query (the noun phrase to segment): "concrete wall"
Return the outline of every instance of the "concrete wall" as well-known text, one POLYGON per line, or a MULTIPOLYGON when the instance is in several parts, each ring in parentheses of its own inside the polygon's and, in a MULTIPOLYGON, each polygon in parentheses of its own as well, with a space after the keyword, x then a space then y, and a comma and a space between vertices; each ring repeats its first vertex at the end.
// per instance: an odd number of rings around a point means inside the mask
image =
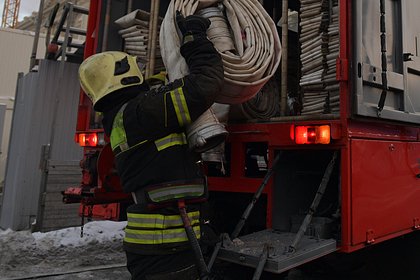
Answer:
MULTIPOLYGON (((33 32, 11 29, 6 29, 0 28, 0 92, 0 103, 6 104, 6 110, 5 121, 3 129, 0 133, 3 133, 0 149, 0 192, 1 194, 1 189, 4 184, 4 178, 10 134, 10 130, 14 103, 16 88, 17 76, 19 72, 27 73, 29 70, 30 58, 32 51, 34 35, 33 32)), ((45 36, 40 36, 38 47, 37 58, 43 58, 45 53, 45 36)))

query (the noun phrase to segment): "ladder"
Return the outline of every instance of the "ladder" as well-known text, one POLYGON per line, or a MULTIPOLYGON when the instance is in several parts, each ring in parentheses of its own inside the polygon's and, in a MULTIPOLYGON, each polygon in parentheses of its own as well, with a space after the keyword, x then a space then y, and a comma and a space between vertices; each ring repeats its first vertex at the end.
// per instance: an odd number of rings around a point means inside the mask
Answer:
MULTIPOLYGON (((86 36, 86 30, 74 27, 71 26, 73 20, 77 14, 89 15, 89 10, 83 7, 74 5, 73 3, 67 2, 63 8, 63 12, 55 33, 49 45, 54 45, 61 46, 51 59, 57 60, 61 57, 61 61, 67 61, 72 60, 81 62, 83 58, 84 49, 85 43, 74 43, 72 35, 77 35, 86 36), (77 50, 74 52, 68 52, 68 48, 74 48, 77 50), (60 39, 60 35, 64 32, 64 37, 60 39)), ((46 26, 50 30, 54 22, 56 12, 54 13, 55 8, 51 13, 50 19, 46 26)))

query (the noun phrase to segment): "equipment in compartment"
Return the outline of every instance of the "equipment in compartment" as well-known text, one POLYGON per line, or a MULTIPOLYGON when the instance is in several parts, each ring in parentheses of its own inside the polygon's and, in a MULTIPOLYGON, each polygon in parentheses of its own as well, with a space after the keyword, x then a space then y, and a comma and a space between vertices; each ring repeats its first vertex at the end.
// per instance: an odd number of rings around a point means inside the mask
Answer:
MULTIPOLYGON (((150 13, 142 10, 136 10, 122 17, 114 22, 122 29, 118 31, 124 41, 124 51, 136 57, 145 65, 149 62, 148 54, 149 30, 150 13)), ((157 73, 165 70, 160 53, 159 42, 157 42, 157 50, 155 60, 155 72, 157 73)), ((160 23, 162 22, 162 18, 159 18, 157 31, 160 29, 160 23)))
POLYGON ((338 0, 332 0, 314 1, 312 0, 301 0, 300 16, 301 20, 300 24, 301 28, 300 36, 302 73, 300 84, 302 91, 302 100, 303 104, 302 115, 330 113, 339 113, 339 85, 336 79, 336 62, 339 52, 338 0))

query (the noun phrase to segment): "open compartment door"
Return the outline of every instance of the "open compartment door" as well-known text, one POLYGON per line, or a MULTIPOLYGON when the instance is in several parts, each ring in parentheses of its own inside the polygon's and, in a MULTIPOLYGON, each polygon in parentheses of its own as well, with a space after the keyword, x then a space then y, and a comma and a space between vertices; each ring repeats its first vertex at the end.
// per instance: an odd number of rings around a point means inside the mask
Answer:
MULTIPOLYGON (((406 111, 411 114, 415 114, 420 115, 420 19, 419 15, 420 7, 420 1, 416 1, 401 1, 404 14, 402 21, 404 33, 403 41, 404 57, 404 71, 406 86, 406 93, 405 97, 406 111)), ((418 124, 420 121, 417 121, 418 124)))
POLYGON ((353 46, 354 54, 353 71, 355 84, 354 113, 358 115, 413 123, 420 123, 420 98, 418 92, 420 80, 418 49, 420 19, 417 14, 420 9, 420 2, 415 0, 409 1, 384 0, 384 7, 377 1, 362 0, 353 2, 354 42, 353 46), (379 102, 382 98, 384 103, 379 102))

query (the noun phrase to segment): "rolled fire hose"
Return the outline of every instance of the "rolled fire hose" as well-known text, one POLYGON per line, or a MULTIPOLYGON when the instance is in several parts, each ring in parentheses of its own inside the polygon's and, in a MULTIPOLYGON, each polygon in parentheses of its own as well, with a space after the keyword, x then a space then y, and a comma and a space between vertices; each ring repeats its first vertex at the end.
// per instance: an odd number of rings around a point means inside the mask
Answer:
POLYGON ((260 91, 252 98, 246 102, 242 103, 243 104, 232 105, 229 116, 229 119, 234 120, 249 120, 253 119, 262 120, 267 120, 279 114, 280 110, 279 106, 280 102, 279 88, 276 80, 272 78, 268 81, 260 91))
MULTIPOLYGON (((222 142, 213 148, 207 150, 201 154, 201 159, 205 162, 212 162, 220 164, 217 166, 224 175, 225 173, 225 168, 224 168, 226 160, 225 159, 225 144, 226 143, 222 142)), ((215 115, 216 119, 224 128, 228 121, 230 108, 230 105, 217 103, 214 104, 211 108, 215 115)), ((199 135, 203 134, 200 131, 199 135)), ((227 131, 226 134, 227 136, 227 131)))
POLYGON ((180 39, 175 21, 175 14, 178 9, 186 16, 196 13, 210 19, 211 25, 208 31, 208 36, 222 56, 225 74, 225 82, 223 90, 218 95, 216 102, 228 104, 237 104, 245 102, 254 96, 273 75, 277 69, 281 58, 281 46, 275 23, 257 0, 172 0, 161 26, 160 39, 162 58, 168 72, 170 81, 180 78, 188 73, 188 67, 179 50, 180 44, 180 39))
MULTIPOLYGON (((168 73, 170 82, 188 74, 188 67, 179 50, 181 43, 175 20, 175 14, 178 9, 185 16, 197 13, 209 19, 211 24, 207 32, 209 38, 222 56, 225 74, 225 82, 223 90, 218 95, 216 102, 228 104, 237 104, 245 102, 254 96, 259 91, 275 72, 279 64, 281 56, 281 46, 275 24, 259 3, 254 0, 226 0, 222 1, 216 0, 172 0, 160 29, 160 42, 162 58, 168 73)), ((186 129, 190 146, 201 152, 210 150, 209 154, 220 155, 220 145, 225 139, 227 132, 217 119, 212 119, 213 123, 208 122, 209 117, 201 117, 186 129), (212 127, 211 134, 205 133, 212 127), (211 135, 211 140, 207 136, 211 135)), ((214 115, 214 106, 203 115, 214 115)), ((220 156, 220 161, 224 160, 220 156)))

